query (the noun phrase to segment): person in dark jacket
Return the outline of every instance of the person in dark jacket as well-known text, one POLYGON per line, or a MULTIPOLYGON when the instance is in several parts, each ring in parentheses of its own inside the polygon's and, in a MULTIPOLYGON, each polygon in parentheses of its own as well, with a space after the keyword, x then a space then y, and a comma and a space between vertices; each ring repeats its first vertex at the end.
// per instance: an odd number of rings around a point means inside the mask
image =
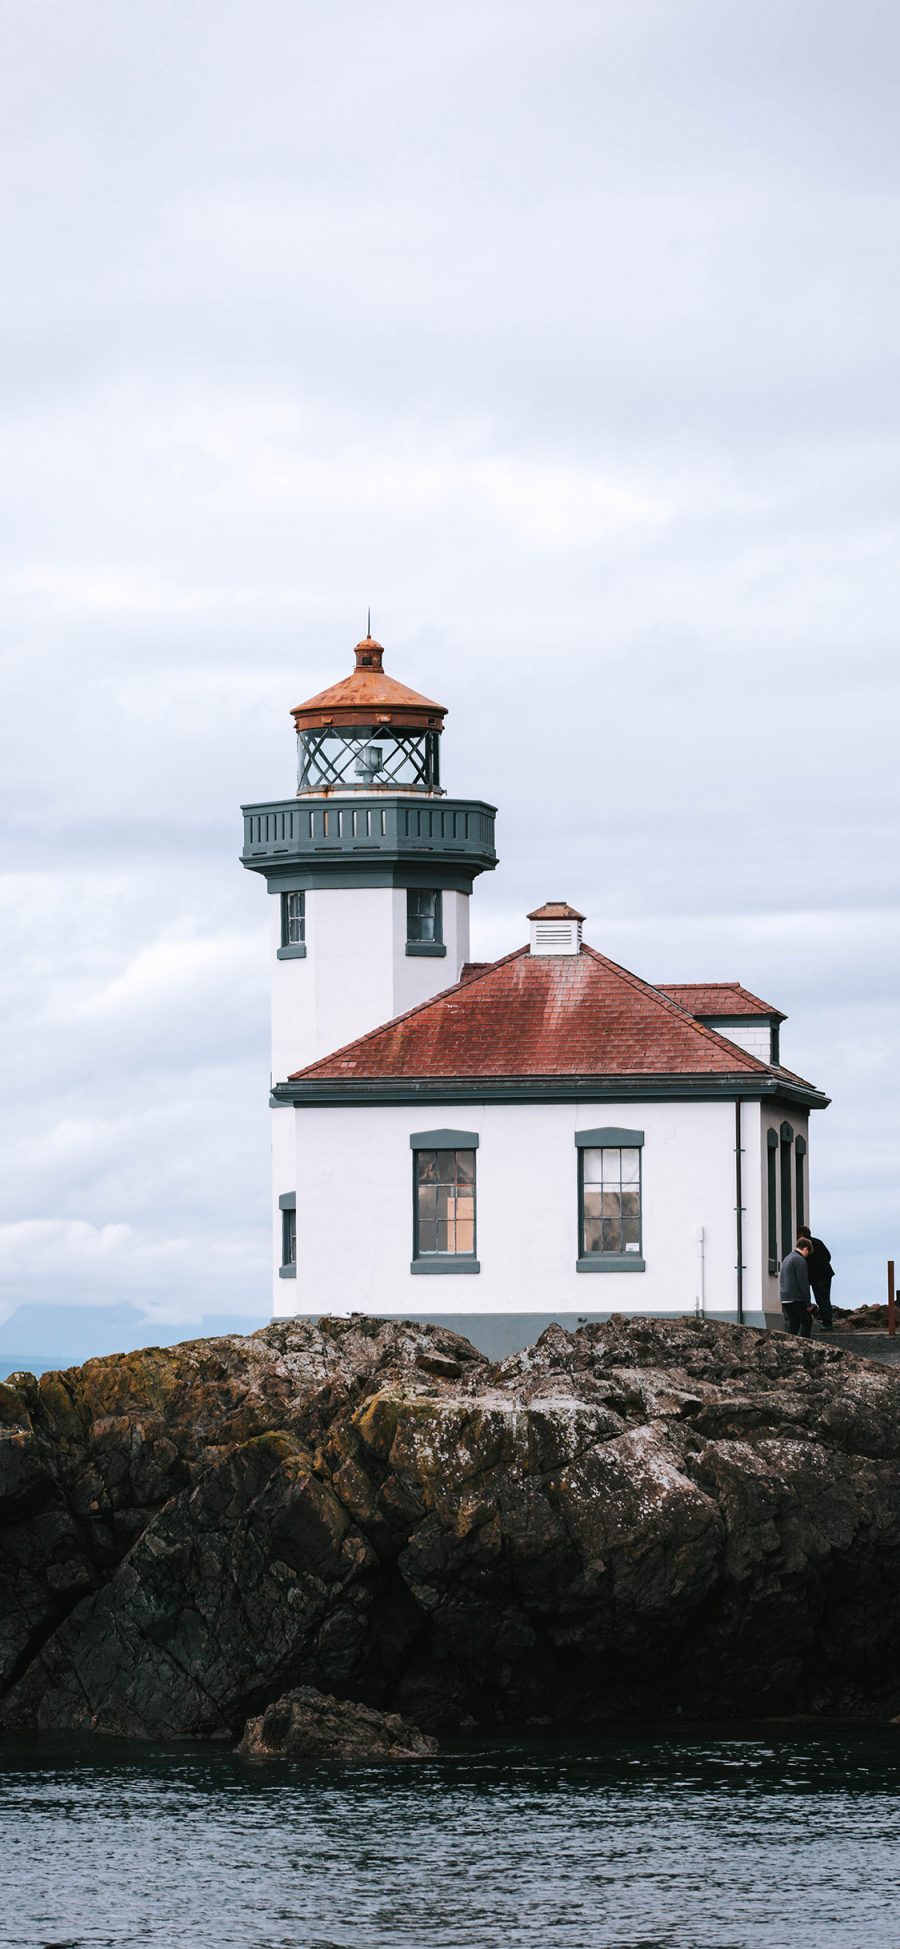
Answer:
POLYGON ((807 1226, 800 1226, 797 1237, 808 1239, 811 1247, 808 1264, 810 1283, 821 1320, 823 1331, 829 1332, 833 1331, 833 1320, 831 1298, 831 1286, 834 1274, 830 1251, 823 1241, 813 1236, 807 1226))
POLYGON ((811 1247, 809 1238, 799 1237, 793 1249, 782 1261, 779 1279, 780 1298, 785 1327, 788 1332, 806 1337, 810 1337, 812 1312, 808 1263, 811 1247))

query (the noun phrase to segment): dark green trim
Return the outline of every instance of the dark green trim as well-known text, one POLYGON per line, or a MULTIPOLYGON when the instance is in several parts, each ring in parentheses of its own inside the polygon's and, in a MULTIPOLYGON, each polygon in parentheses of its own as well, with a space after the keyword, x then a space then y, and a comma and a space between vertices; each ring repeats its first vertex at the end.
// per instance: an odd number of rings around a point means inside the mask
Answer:
POLYGON ((704 1025, 719 1028, 726 1024, 736 1027, 742 1027, 752 1022, 762 1022, 772 1026, 788 1019, 783 1012, 777 1011, 754 1010, 740 1014, 722 1012, 712 1013, 696 1013, 693 1018, 704 1025))
POLYGON ((778 1133, 771 1126, 767 1131, 767 1231, 768 1269, 770 1274, 775 1274, 778 1270, 777 1209, 777 1171, 778 1133))
POLYGON ((417 862, 386 863, 375 854, 370 862, 361 861, 355 856, 343 867, 332 860, 302 866, 290 861, 271 865, 266 874, 268 893, 273 896, 285 891, 333 890, 356 890, 377 887, 435 889, 471 894, 476 871, 461 862, 433 859, 423 866, 417 862))
POLYGON ((435 1130, 410 1134, 412 1201, 412 1249, 411 1272, 438 1272, 449 1271, 480 1272, 477 1256, 478 1210, 477 1168, 473 1186, 473 1244, 475 1249, 472 1254, 453 1254, 443 1258, 436 1255, 419 1255, 419 1242, 417 1153, 423 1149, 477 1150, 479 1142, 477 1133, 446 1130, 435 1130))
POLYGON ((243 866, 264 875, 272 890, 301 890, 313 886, 411 885, 471 891, 473 877, 496 866, 495 831, 496 808, 482 801, 381 792, 303 797, 244 806, 243 866))
POLYGON ((643 1272, 646 1268, 644 1258, 637 1254, 603 1254, 599 1253, 579 1257, 576 1262, 576 1271, 589 1273, 628 1272, 643 1272))
POLYGON ((615 1147, 626 1148, 642 1147, 645 1140, 643 1131, 632 1130, 620 1127, 610 1126, 575 1132, 575 1145, 580 1148, 592 1148, 615 1147))
POLYGON ((796 1231, 798 1236, 801 1228, 807 1222, 806 1209, 804 1159, 806 1154, 806 1143, 802 1136, 798 1136, 794 1147, 795 1161, 795 1191, 796 1231))
POLYGON ((291 1102, 304 1107, 333 1107, 340 1104, 405 1105, 451 1103, 610 1101, 615 1102, 701 1100, 731 1102, 735 1099, 786 1102, 809 1108, 826 1108, 831 1100, 810 1086, 788 1084, 783 1078, 703 1078, 678 1076, 651 1079, 547 1076, 482 1079, 452 1078, 344 1078, 284 1080, 274 1087, 272 1103, 291 1102))
MULTIPOLYGON (((638 1183, 639 1199, 640 1243, 639 1252, 635 1254, 586 1253, 584 1249, 585 1232, 584 1209, 584 1193, 585 1149, 591 1146, 577 1144, 580 1132, 576 1135, 577 1155, 577 1250, 576 1271, 611 1270, 645 1270, 645 1263, 643 1257, 643 1219, 644 1191, 642 1154, 639 1160, 639 1176, 638 1183)), ((640 1146, 629 1143, 626 1147, 637 1147, 642 1150, 643 1140, 642 1136, 640 1146)))
POLYGON ((305 944, 299 943, 279 946, 276 951, 276 958, 282 961, 305 958, 307 954, 307 948, 305 944))
POLYGON ((783 1122, 780 1127, 780 1210, 781 1232, 781 1257, 782 1261, 793 1248, 795 1234, 795 1222, 793 1218, 792 1148, 793 1140, 793 1129, 789 1123, 783 1122))
POLYGON ((405 947, 406 956, 425 958, 429 957, 436 958, 446 957, 448 947, 442 942, 408 942, 405 947))
POLYGON ((279 1195, 278 1203, 281 1221, 281 1263, 279 1270, 279 1278, 296 1278, 297 1240, 296 1203, 296 1192, 289 1192, 279 1195))
MULTIPOLYGON (((588 1324, 606 1324, 621 1308, 621 1299, 611 1294, 606 1308, 585 1306, 584 1312, 569 1311, 518 1313, 439 1311, 428 1308, 391 1314, 378 1313, 379 1320, 408 1324, 411 1320, 425 1328, 443 1327, 464 1336, 489 1360, 496 1361, 533 1344, 548 1326, 556 1324, 571 1333, 588 1324)), ((782 1331, 782 1314, 767 1316, 760 1307, 745 1311, 744 1325, 750 1331, 782 1331)), ((641 1310, 627 1313, 629 1318, 672 1321, 682 1317, 670 1310, 643 1303, 636 1293, 634 1305, 641 1310)), ((707 1307, 704 1320, 734 1323, 734 1309, 707 1307)), ((293 1317, 316 1325, 326 1315, 301 1306, 293 1317)))
POLYGON ((480 1264, 476 1257, 464 1255, 451 1255, 446 1258, 428 1256, 420 1259, 413 1259, 410 1263, 410 1273, 414 1275, 471 1274, 480 1274, 480 1264))

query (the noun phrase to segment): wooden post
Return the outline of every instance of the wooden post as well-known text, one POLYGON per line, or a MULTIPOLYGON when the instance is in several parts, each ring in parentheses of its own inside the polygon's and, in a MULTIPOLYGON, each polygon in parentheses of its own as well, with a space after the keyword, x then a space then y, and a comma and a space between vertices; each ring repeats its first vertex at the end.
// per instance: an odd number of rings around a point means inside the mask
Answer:
POLYGON ((896 1333, 896 1302, 894 1261, 889 1260, 887 1264, 888 1289, 887 1310, 887 1328, 889 1336, 894 1337, 896 1333))

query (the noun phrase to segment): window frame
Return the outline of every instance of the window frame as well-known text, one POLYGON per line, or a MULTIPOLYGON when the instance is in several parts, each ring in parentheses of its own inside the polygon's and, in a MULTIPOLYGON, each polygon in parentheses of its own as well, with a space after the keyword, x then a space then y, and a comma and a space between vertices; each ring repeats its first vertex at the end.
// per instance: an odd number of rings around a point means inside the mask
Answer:
POLYGON ((768 1267, 770 1276, 776 1274, 779 1270, 778 1247, 778 1189, 777 1182, 779 1139, 777 1130, 770 1126, 767 1130, 767 1233, 768 1267))
POLYGON ((279 1195, 278 1204, 281 1223, 281 1262, 279 1269, 279 1278, 297 1278, 297 1235, 296 1212, 296 1194, 291 1192, 279 1195), (289 1247, 293 1244, 293 1256, 289 1255, 289 1247))
POLYGON ((473 1168, 473 1251, 469 1253, 434 1253, 420 1254, 419 1241, 418 1156, 420 1152, 434 1150, 471 1151, 474 1155, 480 1146, 478 1132, 442 1129, 412 1133, 409 1138, 412 1169, 412 1253, 410 1271, 412 1275, 476 1274, 480 1272, 480 1263, 477 1254, 478 1197, 477 1158, 473 1168))
POLYGON ((798 1134, 795 1141, 795 1191, 796 1229, 798 1237, 802 1226, 808 1224, 806 1206, 805 1160, 807 1151, 807 1141, 802 1134, 798 1134))
POLYGON ((787 1120, 780 1124, 779 1137, 781 1262, 792 1251, 796 1235, 796 1220, 793 1207, 794 1183, 793 1155, 794 1133, 793 1127, 787 1120))
POLYGON ((586 1273, 639 1273, 646 1270, 644 1251, 644 1180, 643 1167, 644 1131, 611 1126, 577 1131, 574 1139, 578 1155, 577 1174, 578 1190, 576 1271, 586 1273), (590 1149, 635 1149, 639 1152, 638 1181, 640 1238, 638 1252, 586 1252, 584 1248, 585 1232, 584 1196, 585 1192, 585 1152, 590 1149))
POLYGON ((279 896, 280 928, 280 944, 277 950, 277 958, 281 960, 299 958, 305 958, 307 954, 306 935, 306 890, 293 888, 281 890, 279 896), (300 916, 291 916, 290 904, 293 900, 300 903, 300 916), (299 922, 300 934, 299 939, 291 940, 291 927, 299 922))
POLYGON ((446 957, 447 949, 443 936, 443 889, 436 887, 406 886, 406 937, 405 952, 408 957, 446 957), (430 939, 415 939, 410 931, 414 917, 411 910, 413 901, 420 896, 431 896, 434 900, 434 937, 430 939))

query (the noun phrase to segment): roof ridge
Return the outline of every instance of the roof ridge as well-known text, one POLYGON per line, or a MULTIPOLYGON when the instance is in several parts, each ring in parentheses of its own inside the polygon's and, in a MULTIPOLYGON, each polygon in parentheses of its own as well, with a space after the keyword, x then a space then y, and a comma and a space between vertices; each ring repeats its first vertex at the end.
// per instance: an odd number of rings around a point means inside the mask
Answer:
POLYGON ((307 1075, 325 1063, 331 1064, 348 1050, 366 1044, 375 1038, 418 1015, 439 1001, 443 1001, 457 989, 468 992, 496 969, 531 951, 526 945, 488 964, 478 973, 465 982, 458 979, 447 987, 363 1034, 351 1038, 344 1044, 289 1075, 288 1080, 294 1080, 307 1075))
POLYGON ((776 1016, 781 1020, 787 1020, 785 1013, 746 987, 742 981, 696 980, 670 983, 666 982, 658 985, 662 992, 669 994, 673 991, 705 991, 728 990, 735 991, 754 1004, 761 1014, 776 1016))
POLYGON ((658 984, 662 989, 679 988, 737 988, 748 994, 751 993, 740 980, 695 980, 658 984))

